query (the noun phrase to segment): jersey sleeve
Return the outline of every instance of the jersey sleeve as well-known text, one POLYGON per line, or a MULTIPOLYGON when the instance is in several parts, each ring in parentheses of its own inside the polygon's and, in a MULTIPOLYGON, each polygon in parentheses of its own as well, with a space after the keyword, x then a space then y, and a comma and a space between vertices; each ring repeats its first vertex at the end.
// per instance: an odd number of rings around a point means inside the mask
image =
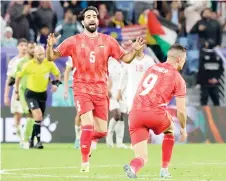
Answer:
POLYGON ((51 62, 50 61, 51 65, 51 72, 54 76, 58 76, 60 73, 59 69, 58 68, 55 63, 51 62))
POLYGON ((16 73, 16 77, 19 77, 20 78, 27 74, 29 71, 29 63, 27 63, 21 67, 23 68, 18 72, 16 73))
POLYGON ((179 75, 177 75, 175 82, 175 91, 174 96, 179 97, 185 97, 186 95, 186 84, 183 78, 179 75))
POLYGON ((72 68, 73 66, 72 59, 69 55, 67 62, 66 63, 66 67, 72 68))
POLYGON ((13 59, 9 61, 7 70, 7 74, 8 78, 10 75, 11 77, 15 75, 16 69, 15 62, 13 61, 17 61, 13 59))
POLYGON ((59 52, 61 57, 71 56, 72 55, 71 52, 73 44, 74 38, 73 41, 71 37, 66 39, 59 45, 58 46, 55 50, 56 51, 58 51, 59 52))
POLYGON ((124 49, 123 49, 115 39, 110 36, 109 35, 110 39, 110 41, 109 39, 111 49, 110 56, 117 60, 121 60, 120 59, 125 53, 124 49))

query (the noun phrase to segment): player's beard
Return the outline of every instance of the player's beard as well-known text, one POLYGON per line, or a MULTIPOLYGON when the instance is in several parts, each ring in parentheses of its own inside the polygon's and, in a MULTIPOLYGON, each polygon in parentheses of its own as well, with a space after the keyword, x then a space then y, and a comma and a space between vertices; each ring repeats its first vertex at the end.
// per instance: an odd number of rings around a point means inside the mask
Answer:
POLYGON ((94 33, 97 29, 97 28, 96 24, 95 26, 91 25, 94 27, 90 27, 90 25, 86 25, 85 27, 90 33, 94 33))

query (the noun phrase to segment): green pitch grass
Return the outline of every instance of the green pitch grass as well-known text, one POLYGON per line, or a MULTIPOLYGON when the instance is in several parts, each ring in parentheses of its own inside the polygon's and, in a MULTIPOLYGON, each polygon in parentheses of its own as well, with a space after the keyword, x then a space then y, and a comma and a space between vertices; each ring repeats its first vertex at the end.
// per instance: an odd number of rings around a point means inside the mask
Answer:
MULTIPOLYGON (((79 173, 80 159, 79 150, 74 150, 73 145, 65 144, 45 144, 45 150, 21 150, 17 144, 1 144, 2 150, 1 161, 2 165, 1 176, 1 181, 81 181, 85 180, 90 181, 123 181, 128 180, 125 176, 122 168, 124 164, 128 163, 133 156, 132 150, 128 150, 112 148, 107 148, 106 145, 100 144, 98 145, 98 149, 94 151, 90 162, 91 164, 90 173, 79 173)), ((161 145, 149 145, 149 162, 138 175, 138 179, 147 181, 158 180, 193 181, 226 181, 226 144, 207 144, 203 145, 199 144, 175 145, 170 171, 173 177, 170 179, 163 179, 159 178, 159 174, 161 155, 161 145)))

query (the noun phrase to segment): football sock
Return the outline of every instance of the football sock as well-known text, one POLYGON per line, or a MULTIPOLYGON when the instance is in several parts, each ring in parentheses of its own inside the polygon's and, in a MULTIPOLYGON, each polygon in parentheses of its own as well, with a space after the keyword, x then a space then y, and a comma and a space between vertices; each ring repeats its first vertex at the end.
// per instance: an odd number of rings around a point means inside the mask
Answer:
POLYGON ((107 141, 109 144, 113 144, 113 134, 115 130, 115 127, 117 123, 115 119, 112 117, 109 122, 109 124, 107 136, 107 141))
POLYGON ((80 140, 81 134, 81 128, 82 127, 75 125, 75 136, 76 140, 80 140))
POLYGON ((97 142, 99 139, 104 138, 107 134, 107 132, 99 132, 93 131, 92 140, 97 142))
POLYGON ((130 165, 133 171, 136 173, 144 166, 144 160, 141 158, 134 158, 130 163, 130 165))
POLYGON ((170 162, 173 148, 174 144, 174 136, 172 135, 164 135, 164 139, 162 143, 162 168, 168 168, 168 166, 170 162))
POLYGON ((27 142, 28 142, 30 136, 31 136, 33 124, 34 124, 34 120, 31 118, 27 118, 27 119, 24 135, 24 141, 27 142))
POLYGON ((90 149, 92 140, 93 132, 93 126, 91 125, 86 125, 81 127, 82 128, 81 139, 81 146, 82 162, 84 163, 88 162, 89 158, 90 149))
POLYGON ((123 143, 124 133, 125 125, 124 121, 118 121, 115 128, 116 134, 116 141, 117 145, 121 145, 123 143))
POLYGON ((41 130, 41 121, 35 121, 33 128, 35 136, 36 136, 38 142, 40 142, 40 138, 41 134, 40 136, 41 130))
POLYGON ((16 133, 17 135, 20 139, 21 141, 21 134, 20 125, 18 124, 19 125, 15 125, 16 129, 16 133))

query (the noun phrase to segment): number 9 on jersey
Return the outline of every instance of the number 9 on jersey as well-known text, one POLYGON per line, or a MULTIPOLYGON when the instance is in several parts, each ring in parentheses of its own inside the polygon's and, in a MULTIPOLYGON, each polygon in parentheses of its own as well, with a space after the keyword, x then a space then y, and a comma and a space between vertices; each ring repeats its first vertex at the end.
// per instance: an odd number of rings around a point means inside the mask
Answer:
POLYGON ((143 82, 143 84, 142 84, 145 89, 139 94, 141 95, 145 95, 149 93, 154 86, 158 78, 159 77, 155 74, 149 74, 145 79, 143 82))

